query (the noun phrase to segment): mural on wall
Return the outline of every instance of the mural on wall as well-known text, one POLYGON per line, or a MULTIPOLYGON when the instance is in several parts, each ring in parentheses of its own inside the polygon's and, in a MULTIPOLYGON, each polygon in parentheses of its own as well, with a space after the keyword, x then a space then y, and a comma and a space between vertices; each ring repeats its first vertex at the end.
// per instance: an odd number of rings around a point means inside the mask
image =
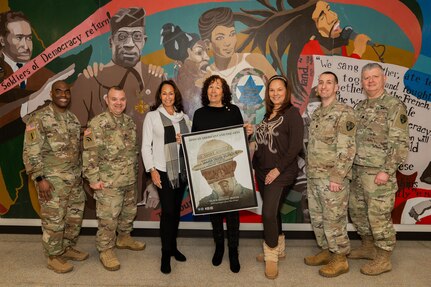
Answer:
MULTIPOLYGON (((118 85, 125 89, 128 99, 127 112, 137 123, 139 143, 142 137, 142 124, 146 113, 154 101, 154 94, 160 82, 165 78, 174 78, 183 94, 185 110, 191 119, 195 110, 200 107, 200 90, 204 79, 213 73, 224 77, 232 88, 234 104, 239 106, 246 122, 257 123, 261 121, 265 111, 264 104, 265 84, 268 78, 277 73, 286 75, 292 83, 295 105, 301 110, 305 122, 319 102, 314 90, 317 76, 326 69, 335 72, 340 80, 339 100, 354 106, 363 98, 360 77, 361 67, 369 61, 381 62, 388 78, 386 89, 406 103, 410 124, 410 152, 408 161, 397 170, 398 189, 393 217, 394 223, 411 224, 431 224, 431 162, 429 142, 431 127, 427 118, 431 96, 431 13, 431 4, 424 0, 407 0, 371 1, 349 0, 319 1, 315 0, 205 1, 196 0, 168 1, 127 0, 66 2, 10 0, 0 4, 0 83, 0 217, 5 218, 37 218, 39 209, 35 187, 25 173, 22 161, 22 146, 25 122, 29 114, 48 103, 51 84, 58 79, 64 79, 72 85, 72 110, 78 117, 84 130, 89 120, 106 108, 103 97, 110 86, 118 85)), ((299 158, 301 171, 296 184, 286 197, 282 211, 284 223, 309 223, 306 197, 306 170, 304 159, 299 158)), ((149 184, 140 159, 139 174, 138 221, 158 221, 160 209, 155 189, 149 184)), ((182 221, 200 221, 205 219, 193 217, 188 194, 183 200, 182 221)), ((91 190, 87 187, 86 218, 95 218, 95 205, 91 190)), ((261 222, 259 209, 241 212, 243 222, 261 222)))

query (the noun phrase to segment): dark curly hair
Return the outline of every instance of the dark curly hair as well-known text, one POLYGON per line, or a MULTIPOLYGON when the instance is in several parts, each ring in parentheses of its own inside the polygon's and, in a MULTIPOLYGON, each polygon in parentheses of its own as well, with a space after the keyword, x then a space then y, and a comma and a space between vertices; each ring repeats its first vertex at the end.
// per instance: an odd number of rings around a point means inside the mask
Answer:
POLYGON ((283 83, 286 89, 286 94, 285 99, 281 107, 277 110, 277 114, 280 114, 285 110, 291 106, 292 106, 291 99, 291 92, 292 90, 286 77, 281 75, 274 75, 269 79, 266 87, 265 96, 265 103, 266 109, 265 118, 269 118, 274 109, 274 105, 271 100, 269 96, 269 88, 272 81, 277 80, 281 80, 283 83))
POLYGON ((168 85, 172 86, 174 90, 175 98, 174 107, 176 112, 183 112, 184 110, 182 102, 182 97, 181 93, 176 84, 172 79, 168 79, 161 82, 159 86, 155 95, 155 104, 149 109, 152 111, 156 110, 162 103, 161 96, 162 89, 164 85, 168 85))
POLYGON ((205 80, 202 89, 201 96, 201 100, 202 106, 208 106, 209 104, 208 93, 208 89, 211 84, 218 80, 220 80, 222 84, 223 93, 222 102, 223 106, 227 106, 231 105, 232 98, 232 94, 228 85, 225 79, 224 79, 218 75, 212 75, 205 80))

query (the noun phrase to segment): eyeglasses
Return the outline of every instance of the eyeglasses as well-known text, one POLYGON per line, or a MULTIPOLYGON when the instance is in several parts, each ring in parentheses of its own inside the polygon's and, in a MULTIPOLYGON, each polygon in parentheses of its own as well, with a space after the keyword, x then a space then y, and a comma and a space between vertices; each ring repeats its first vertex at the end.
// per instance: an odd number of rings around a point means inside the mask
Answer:
POLYGON ((121 42, 125 42, 131 37, 133 42, 141 42, 146 41, 147 37, 146 35, 139 31, 135 31, 130 33, 125 31, 120 31, 116 33, 114 37, 119 41, 121 42))

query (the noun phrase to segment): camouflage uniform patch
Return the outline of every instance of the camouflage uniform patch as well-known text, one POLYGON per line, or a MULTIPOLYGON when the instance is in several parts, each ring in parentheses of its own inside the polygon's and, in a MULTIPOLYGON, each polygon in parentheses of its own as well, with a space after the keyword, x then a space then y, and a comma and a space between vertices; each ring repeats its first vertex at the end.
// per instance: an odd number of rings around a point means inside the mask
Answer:
POLYGON ((84 131, 84 135, 83 142, 84 148, 91 148, 96 146, 94 135, 91 130, 92 129, 88 128, 84 131))
POLYGON ((38 132, 36 129, 36 125, 33 123, 28 123, 26 127, 25 134, 26 140, 30 143, 31 143, 35 142, 39 140, 38 132))
POLYGON ((408 119, 407 115, 405 114, 404 110, 400 109, 399 110, 396 116, 394 123, 393 123, 396 128, 402 129, 406 126, 408 119))
POLYGON ((340 132, 346 135, 350 136, 354 136, 356 132, 355 128, 356 126, 355 121, 356 123, 356 121, 353 115, 348 115, 345 121, 340 130, 340 132))

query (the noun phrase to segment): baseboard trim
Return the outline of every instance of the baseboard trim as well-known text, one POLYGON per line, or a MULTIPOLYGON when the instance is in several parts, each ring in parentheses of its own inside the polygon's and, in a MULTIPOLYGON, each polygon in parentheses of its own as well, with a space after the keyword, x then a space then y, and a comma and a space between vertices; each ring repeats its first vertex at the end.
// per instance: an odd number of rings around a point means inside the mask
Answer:
MULTIPOLYGON (((0 230, 0 234, 42 234, 40 226, 1 226, 0 230)), ((407 240, 430 241, 431 239, 429 232, 420 232, 402 231, 397 233, 397 240, 407 240)), ((212 230, 186 229, 180 229, 178 236, 186 238, 212 237, 212 230)), ((313 231, 301 231, 284 230, 287 239, 315 239, 313 231)), ((133 236, 146 237, 159 237, 159 228, 135 228, 132 234, 133 236)), ((240 230, 240 238, 263 238, 263 234, 261 230, 240 230)), ((81 235, 88 236, 94 236, 97 231, 97 227, 83 227, 81 230, 81 235)), ((360 238, 357 233, 353 231, 349 231, 348 233, 350 240, 356 240, 360 238)))

